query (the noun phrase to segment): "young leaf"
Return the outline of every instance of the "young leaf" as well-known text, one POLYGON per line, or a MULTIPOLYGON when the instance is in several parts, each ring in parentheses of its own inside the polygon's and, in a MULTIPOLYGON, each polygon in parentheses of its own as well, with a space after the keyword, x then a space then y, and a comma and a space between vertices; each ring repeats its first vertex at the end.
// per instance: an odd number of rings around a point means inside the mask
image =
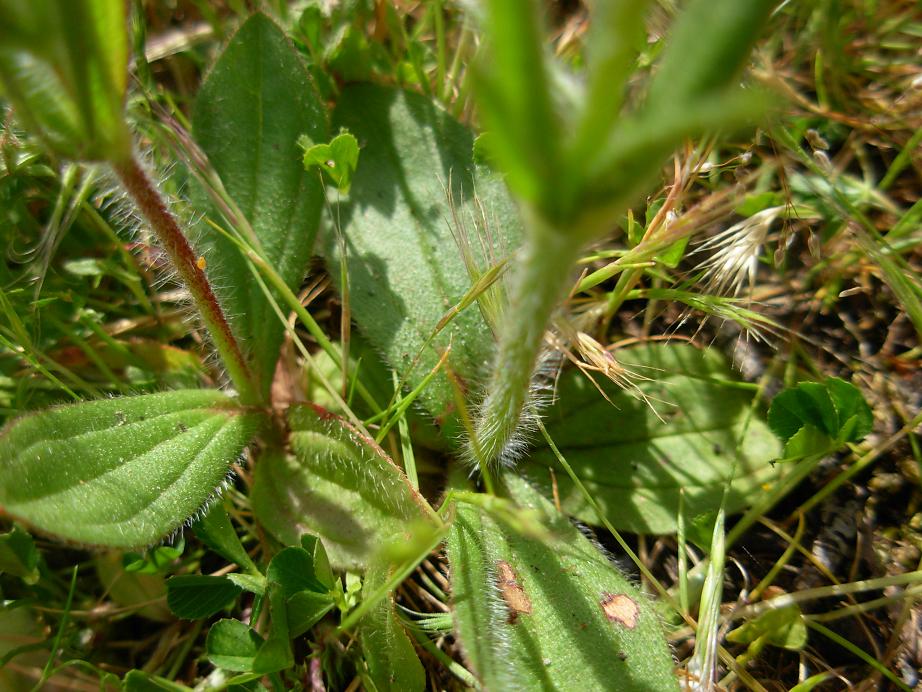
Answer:
MULTIPOLYGON (((231 40, 199 91, 193 113, 193 134, 222 181, 223 186, 253 231, 247 238, 294 291, 304 275, 317 232, 322 204, 322 190, 317 174, 304 170, 297 142, 301 134, 316 142, 327 141, 327 116, 300 55, 280 28, 265 15, 255 14, 246 21, 231 40)), ((237 337, 243 342, 264 391, 268 392, 284 330, 258 285, 253 280, 238 247, 203 223, 190 233, 194 247, 207 263, 207 271, 237 337)))
POLYGON ((232 399, 215 390, 182 390, 149 395, 102 400, 57 407, 14 420, 0 434, 0 508, 43 531, 80 543, 126 548, 149 545, 173 531, 204 504, 225 479, 228 469, 261 424, 262 416, 239 408, 232 399))
POLYGON ((210 627, 206 640, 206 655, 209 661, 219 668, 234 672, 251 672, 253 668, 253 662, 258 651, 263 642, 262 637, 251 628, 242 622, 232 619, 222 619, 210 627))
MULTIPOLYGON (((493 243, 492 258, 483 256, 480 237, 467 237, 475 262, 484 270, 518 247, 521 227, 516 212, 500 179, 478 175, 472 160, 473 134, 422 96, 385 87, 358 85, 344 89, 334 113, 334 125, 346 127, 363 146, 348 202, 333 211, 346 239, 346 268, 352 314, 362 334, 401 377, 410 371, 406 381, 412 389, 436 366, 443 351, 452 344, 447 364, 463 383, 472 384, 481 374, 492 353, 492 336, 475 306, 463 311, 426 348, 410 372, 416 357, 446 312, 460 301, 473 284, 449 224, 449 194, 458 216, 468 224, 467 234, 475 233, 473 219, 481 217, 473 197, 480 200, 493 243)), ((446 439, 455 440, 461 431, 450 380, 440 372, 418 400, 443 428, 446 439)), ((324 251, 333 281, 339 282, 340 248, 333 233, 325 236, 324 251)))
POLYGON ((38 568, 39 554, 30 535, 19 527, 14 527, 12 531, 0 535, 0 574, 5 573, 11 574, 22 579, 28 584, 35 584, 40 577, 38 568))
POLYGON ((488 515, 481 507, 460 502, 448 539, 448 557, 451 568, 453 601, 457 634, 468 662, 487 689, 630 690, 677 690, 672 672, 673 662, 657 616, 644 597, 585 536, 523 480, 507 474, 510 493, 523 510, 535 511, 552 536, 546 542, 524 534, 488 515))
POLYGON ((183 619, 193 620, 208 617, 222 610, 241 593, 241 589, 226 577, 203 575, 180 575, 167 579, 167 603, 171 611, 177 616, 183 619))
POLYGON ((348 194, 351 186, 352 177, 357 167, 359 152, 358 142, 353 135, 347 132, 342 132, 328 143, 314 144, 308 137, 299 138, 299 145, 304 149, 303 164, 306 170, 317 167, 329 176, 342 194, 348 194))
POLYGON ((223 504, 217 502, 207 513, 192 525, 193 531, 208 547, 226 559, 237 564, 252 574, 259 574, 258 569, 243 547, 238 536, 231 523, 223 504))
POLYGON ((374 442, 362 436, 344 420, 317 407, 297 406, 289 410, 291 455, 272 450, 264 454, 256 468, 251 498, 254 509, 261 523, 279 540, 289 545, 297 545, 302 533, 310 533, 321 537, 333 567, 348 569, 363 568, 372 556, 390 540, 397 538, 408 539, 412 534, 414 522, 431 521, 432 511, 426 502, 409 484, 404 474, 374 442))
MULTIPOLYGON (((396 612, 392 594, 387 594, 362 620, 360 630, 362 649, 371 679, 379 692, 405 692, 422 691, 426 689, 426 675, 411 641, 396 612)), ((367 572, 362 593, 366 597, 382 586, 388 577, 387 566, 376 562, 367 572)))
POLYGON ((106 0, 28 0, 0 0, 0 78, 5 98, 13 103, 18 117, 41 136, 58 155, 73 159, 119 161, 131 156, 131 139, 123 114, 127 77, 128 50, 125 3, 106 0))
MULTIPOLYGON (((728 513, 744 509, 761 490, 762 484, 778 477, 783 471, 770 465, 781 453, 777 441, 757 414, 749 415, 752 393, 734 386, 732 370, 714 349, 703 351, 686 344, 657 344, 616 351, 617 360, 628 370, 651 380, 637 380, 638 390, 631 394, 597 374, 595 378, 612 403, 608 402, 582 373, 568 371, 559 378, 557 403, 546 413, 547 432, 616 528, 645 533, 667 533, 676 531, 680 492, 684 489, 684 511, 688 521, 700 514, 717 511, 731 476, 734 480, 726 495, 725 508, 728 513)), ((552 483, 548 468, 553 469, 563 510, 593 525, 599 521, 594 511, 561 468, 550 448, 536 448, 521 471, 550 497, 552 483)))
POLYGON ((270 582, 267 591, 269 603, 271 629, 268 637, 255 656, 253 663, 253 672, 266 674, 283 670, 292 666, 294 662, 287 617, 287 606, 284 591, 279 584, 270 582))
POLYGON ((324 617, 336 604, 332 596, 328 594, 309 591, 301 591, 290 597, 287 604, 287 615, 289 624, 290 636, 295 638, 303 634, 324 617))
POLYGON ((807 628, 805 619, 797 603, 782 607, 769 609, 753 620, 744 624, 728 633, 727 638, 730 642, 744 644, 766 643, 779 647, 796 651, 802 650, 807 645, 807 628))
POLYGON ((829 378, 823 383, 803 382, 778 394, 773 400, 768 412, 768 421, 774 433, 785 442, 785 458, 792 458, 825 453, 846 442, 858 441, 870 433, 873 422, 873 414, 860 392, 854 385, 837 378, 829 378))
POLYGON ((303 590, 319 593, 325 593, 330 589, 323 585, 315 575, 312 557, 307 550, 297 547, 290 547, 284 549, 273 557, 268 567, 266 576, 269 581, 278 583, 286 599, 303 590))

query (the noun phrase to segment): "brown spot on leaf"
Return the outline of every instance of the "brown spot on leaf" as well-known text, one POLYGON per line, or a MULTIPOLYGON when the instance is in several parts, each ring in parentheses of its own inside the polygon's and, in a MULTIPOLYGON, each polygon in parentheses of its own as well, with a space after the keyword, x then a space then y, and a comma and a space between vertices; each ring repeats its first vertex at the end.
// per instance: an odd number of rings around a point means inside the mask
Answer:
POLYGON ((497 581, 503 598, 509 611, 509 624, 515 624, 519 614, 530 614, 532 610, 532 603, 519 582, 518 576, 512 566, 507 561, 497 561, 497 581))
POLYGON ((609 622, 617 622, 623 625, 629 629, 633 629, 637 623, 639 612, 639 608, 637 602, 624 594, 616 594, 604 593, 600 604, 609 622))

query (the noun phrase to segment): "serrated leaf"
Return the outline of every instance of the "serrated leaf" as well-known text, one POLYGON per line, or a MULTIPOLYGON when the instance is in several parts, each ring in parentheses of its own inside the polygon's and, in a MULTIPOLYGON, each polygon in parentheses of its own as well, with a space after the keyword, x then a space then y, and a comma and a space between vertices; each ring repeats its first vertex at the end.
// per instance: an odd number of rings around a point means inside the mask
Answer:
POLYGON ((260 596, 264 594, 267 586, 267 582, 264 576, 256 576, 251 574, 231 573, 226 575, 229 580, 241 588, 241 589, 260 596))
MULTIPOLYGON (((751 392, 733 386, 734 375, 722 357, 712 349, 703 351, 686 344, 651 344, 615 352, 620 365, 651 381, 635 380, 648 401, 631 396, 601 376, 595 378, 613 403, 606 401, 587 378, 578 372, 564 372, 558 384, 558 402, 548 410, 545 425, 552 439, 616 528, 643 533, 674 533, 683 489, 686 520, 719 508, 731 476, 734 480, 724 500, 727 513, 744 509, 761 490, 763 484, 778 479, 784 470, 770 464, 781 455, 780 444, 755 411, 750 419, 751 392)), ((597 515, 545 446, 534 449, 521 471, 550 497, 553 490, 549 469, 553 469, 563 511, 591 524, 599 523, 597 515)))
MULTIPOLYGON (((450 228, 449 193, 453 198, 458 217, 467 223, 468 242, 482 271, 492 264, 483 258, 473 219, 481 217, 474 200, 475 193, 481 202, 494 244, 494 260, 500 260, 519 245, 521 223, 502 182, 496 177, 479 175, 473 162, 473 134, 421 95, 373 85, 354 85, 343 90, 334 113, 334 124, 348 129, 358 140, 362 148, 349 199, 333 211, 345 237, 347 276, 352 314, 362 334, 400 376, 405 374, 445 313, 459 302, 473 284, 450 228)), ((482 375, 492 353, 492 337, 475 305, 462 312, 424 351, 406 381, 412 389, 435 367, 443 351, 452 343, 448 365, 463 383, 471 384, 482 375)), ((419 401, 441 426, 447 440, 455 440, 461 432, 449 379, 441 372, 422 394, 419 401)), ((340 249, 334 233, 324 238, 324 252, 331 275, 340 290, 340 249)))
POLYGON ((35 584, 40 577, 38 568, 39 554, 30 535, 19 527, 14 527, 11 531, 0 535, 0 574, 5 573, 11 574, 22 579, 28 584, 35 584))
POLYGON ((279 540, 288 545, 297 545, 303 533, 318 535, 323 542, 331 564, 338 569, 364 568, 370 557, 394 538, 409 540, 414 522, 431 520, 432 511, 426 502, 409 484, 404 474, 377 444, 361 435, 346 421, 318 407, 294 406, 289 411, 291 455, 271 450, 265 453, 256 467, 251 498, 254 509, 261 523, 279 540))
POLYGON ((241 588, 226 577, 203 575, 182 575, 172 577, 166 582, 167 592, 167 603, 171 611, 177 616, 183 619, 193 620, 208 617, 222 610, 241 593, 241 588))
MULTIPOLYGON (((254 14, 234 35, 198 93, 193 114, 193 133, 233 201, 248 220, 263 256, 293 290, 297 290, 305 272, 318 228, 322 203, 322 190, 317 173, 304 171, 297 142, 302 134, 316 142, 326 141, 328 134, 327 115, 298 52, 280 28, 263 14, 254 14)), ((252 279, 241 253, 230 241, 202 223, 190 235, 196 250, 207 262, 207 272, 235 332, 249 355, 264 392, 268 392, 284 330, 259 286, 252 279)))
POLYGON ((242 622, 232 619, 222 619, 210 627, 206 640, 206 655, 209 661, 219 668, 235 672, 249 672, 253 670, 253 662, 258 651, 263 642, 263 638, 251 628, 242 622))
POLYGON ((457 634, 468 663, 487 689, 628 690, 677 690, 672 672, 673 662, 656 613, 636 587, 575 527, 522 479, 507 474, 506 479, 511 494, 523 509, 536 512, 551 535, 546 541, 524 535, 486 513, 480 506, 459 502, 448 540, 448 555, 452 579, 452 593, 457 634))
POLYGON ((127 548, 148 545, 173 531, 198 510, 224 480, 230 466, 261 424, 262 416, 239 408, 232 399, 215 390, 182 390, 142 396, 101 400, 57 407, 14 420, 0 434, 0 508, 39 529, 78 543, 127 548))
MULTIPOLYGON (((363 655, 370 676, 377 692, 407 692, 426 690, 426 675, 415 649, 396 612, 392 594, 388 594, 361 620, 360 633, 363 655)), ((384 584, 389 573, 385 565, 376 564, 368 570, 362 592, 366 598, 384 584)))

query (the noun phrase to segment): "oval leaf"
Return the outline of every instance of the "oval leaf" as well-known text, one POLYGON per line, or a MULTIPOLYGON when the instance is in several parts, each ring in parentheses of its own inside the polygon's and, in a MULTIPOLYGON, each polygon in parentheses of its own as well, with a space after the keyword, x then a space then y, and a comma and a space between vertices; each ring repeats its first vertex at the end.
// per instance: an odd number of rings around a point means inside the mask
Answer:
MULTIPOLYGON (((646 399, 636 398, 599 375, 595 378, 611 401, 607 401, 587 378, 578 372, 564 372, 558 385, 558 402, 547 412, 546 427, 552 439, 616 528, 643 533, 674 533, 683 489, 686 519, 718 510, 731 477, 734 481, 726 495, 725 508, 728 513, 741 510, 763 491, 763 484, 779 479, 783 470, 770 464, 782 453, 777 440, 757 414, 749 415, 752 392, 734 387, 733 374, 721 356, 712 349, 702 351, 687 344, 651 344, 617 352, 616 357, 625 369, 651 380, 636 382, 646 399)), ((549 469, 553 469, 563 510, 588 523, 599 523, 596 513, 560 467, 549 448, 535 449, 521 471, 550 497, 553 483, 549 469)))
POLYGON ((369 558, 391 539, 409 536, 414 522, 427 521, 432 515, 432 510, 425 501, 409 484, 404 474, 377 444, 363 436, 344 420, 318 407, 296 405, 289 412, 291 454, 268 451, 256 467, 251 499, 259 520, 277 538, 287 545, 298 545, 302 533, 318 535, 323 542, 332 565, 337 568, 353 569, 365 566, 369 558))
MULTIPOLYGON (((473 160, 473 134, 423 96, 390 88, 360 84, 344 89, 334 112, 334 125, 348 128, 362 147, 348 202, 333 210, 345 237, 347 279, 352 315, 364 337, 383 355, 388 364, 414 388, 435 367, 443 351, 452 343, 448 365, 463 383, 482 377, 493 351, 493 339, 475 305, 463 311, 425 349, 416 365, 413 361, 448 310, 459 303, 473 284, 451 229, 450 194, 458 219, 463 219, 472 260, 483 271, 519 246, 521 224, 503 183, 497 177, 478 176, 473 160), (493 258, 485 258, 473 219, 485 218, 493 246, 493 258), (475 192, 482 210, 474 202, 475 192)), ((454 394, 448 378, 440 373, 420 396, 420 402, 444 429, 446 439, 455 440, 462 430, 454 410, 454 394)), ((330 274, 340 291, 340 246, 334 233, 324 238, 324 249, 330 274)))
POLYGON ((545 541, 522 534, 487 514, 481 507, 459 502, 448 540, 448 555, 452 578, 452 592, 457 632, 465 657, 487 689, 624 690, 676 690, 672 661, 657 615, 641 593, 561 514, 522 479, 507 475, 507 484, 519 506, 536 514, 551 536, 545 541))
MULTIPOLYGON (((298 52, 280 28, 265 15, 255 14, 240 27, 207 78, 197 96, 193 116, 193 134, 223 183, 225 189, 249 223, 254 237, 248 239, 261 248, 262 255, 294 291, 305 274, 318 228, 322 203, 322 189, 318 173, 305 171, 298 142, 300 135, 319 143, 328 139, 327 115, 298 52)), ((237 337, 243 342, 264 389, 268 393, 284 330, 258 284, 254 280, 238 247, 208 226, 200 223, 190 235, 197 252, 205 258, 208 273, 237 337)))
POLYGON ((215 623, 209 630, 206 640, 206 657, 216 666, 232 672, 252 672, 254 659, 263 641, 259 634, 242 622, 232 619, 222 619, 215 623))
POLYGON ((58 407, 13 420, 0 434, 0 508, 41 530, 79 543, 120 547, 136 547, 152 544, 174 530, 204 505, 225 479, 229 466, 242 451, 258 427, 261 417, 238 408, 233 400, 215 390, 183 390, 150 395, 102 400, 58 407))

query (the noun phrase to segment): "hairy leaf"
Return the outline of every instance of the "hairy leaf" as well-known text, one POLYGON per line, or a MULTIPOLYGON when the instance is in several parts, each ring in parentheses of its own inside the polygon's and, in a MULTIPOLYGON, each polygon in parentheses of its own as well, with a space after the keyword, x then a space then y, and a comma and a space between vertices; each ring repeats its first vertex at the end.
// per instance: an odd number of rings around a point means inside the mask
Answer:
MULTIPOLYGON (((388 594, 378 602, 361 623, 360 634, 362 649, 369 674, 378 692, 412 692, 426 690, 426 675, 411 641, 396 612, 392 594, 388 594)), ((388 575, 387 565, 375 564, 368 571, 362 591, 366 597, 384 584, 388 575)))
MULTIPOLYGON (((734 480, 726 496, 725 511, 732 512, 745 508, 762 489, 762 484, 777 479, 783 470, 770 464, 782 451, 776 439, 755 411, 750 417, 751 391, 735 387, 733 375, 723 358, 712 349, 702 351, 686 344, 650 344, 614 353, 621 366, 631 372, 639 387, 633 396, 598 374, 595 379, 611 400, 607 402, 591 382, 579 372, 564 373, 558 385, 558 402, 547 412, 546 427, 556 445, 616 528, 637 532, 664 533, 675 532, 682 490, 687 519, 718 509, 731 476, 734 480)), ((550 497, 555 478, 563 510, 589 523, 598 523, 597 515, 557 462, 551 450, 543 446, 533 451, 522 471, 550 497)))
MULTIPOLYGON (((464 386, 483 376, 492 351, 492 337, 475 305, 465 310, 427 346, 414 367, 415 358, 447 311, 459 302, 473 283, 451 230, 450 197, 466 228, 465 236, 474 262, 483 272, 518 246, 521 225, 502 181, 475 171, 472 133, 422 96, 389 88, 361 84, 344 89, 334 113, 334 125, 344 126, 357 138, 362 148, 348 201, 333 211, 343 231, 351 311, 361 333, 395 370, 413 387, 431 371, 450 342, 448 364, 464 386), (477 195, 490 230, 482 233, 493 257, 485 257, 474 220, 482 218, 474 200, 477 195)), ((419 400, 452 441, 461 432, 449 379, 441 372, 422 394, 419 400)), ((324 241, 324 250, 333 282, 340 282, 340 248, 336 235, 328 234, 324 241)))
POLYGON ((262 417, 239 408, 232 399, 215 390, 182 390, 149 395, 102 400, 57 407, 14 420, 0 434, 0 508, 41 530, 79 543, 123 547, 146 546, 166 536, 203 506, 225 479, 229 467, 255 433, 262 417))
POLYGON ((587 538, 522 479, 507 474, 506 480, 512 495, 524 511, 532 512, 551 535, 545 540, 525 534, 487 514, 482 507, 460 502, 447 544, 452 580, 452 593, 457 633, 467 661, 487 689, 628 690, 673 690, 678 688, 672 674, 673 662, 656 614, 643 596, 587 538))
MULTIPOLYGON (((319 143, 327 140, 328 130, 326 113, 301 58, 282 30, 263 14, 257 14, 248 19, 232 39, 198 93, 193 114, 193 133, 235 204, 248 221, 254 236, 247 238, 294 291, 304 276, 318 228, 323 194, 317 172, 305 172, 298 143, 300 135, 319 143)), ((230 241, 202 223, 192 233, 193 244, 206 261, 206 268, 234 331, 248 351, 265 393, 269 388, 284 330, 257 283, 253 279, 240 252, 230 241)))
POLYGON ((374 442, 362 436, 344 420, 317 407, 297 406, 289 411, 291 455, 271 450, 262 457, 256 468, 251 499, 259 520, 277 538, 287 545, 298 545, 302 533, 310 533, 321 537, 333 567, 349 569, 364 567, 371 556, 390 540, 412 536, 413 522, 426 521, 432 516, 432 510, 425 501, 409 484, 404 474, 374 442))

